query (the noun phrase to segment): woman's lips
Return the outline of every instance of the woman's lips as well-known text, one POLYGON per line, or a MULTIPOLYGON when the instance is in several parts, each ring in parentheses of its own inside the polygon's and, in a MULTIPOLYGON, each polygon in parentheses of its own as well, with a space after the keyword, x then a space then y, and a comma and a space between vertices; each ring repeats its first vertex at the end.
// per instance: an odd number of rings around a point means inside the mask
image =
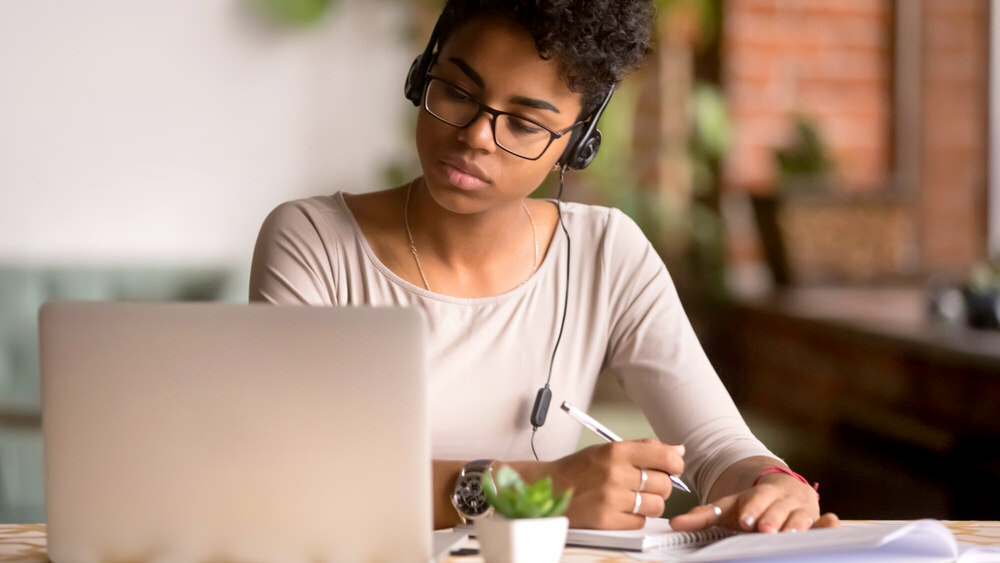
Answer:
POLYGON ((448 179, 451 184, 461 189, 470 190, 482 188, 489 184, 483 173, 473 166, 446 161, 442 161, 448 179))

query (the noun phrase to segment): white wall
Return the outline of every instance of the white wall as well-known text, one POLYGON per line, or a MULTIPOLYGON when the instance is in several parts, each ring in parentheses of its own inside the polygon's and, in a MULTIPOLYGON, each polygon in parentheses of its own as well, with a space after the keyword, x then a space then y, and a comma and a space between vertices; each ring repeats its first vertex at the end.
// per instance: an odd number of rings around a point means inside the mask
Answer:
POLYGON ((405 73, 415 53, 404 44, 406 4, 389 0, 338 0, 320 24, 306 29, 280 29, 259 18, 246 0, 175 0, 159 2, 33 0, 29 2, 4 2, 0 14, 0 262, 61 263, 167 262, 248 265, 258 226, 269 210, 285 199, 344 189, 359 191, 380 187, 381 165, 412 150, 405 133, 406 112, 415 111, 401 95, 405 73))

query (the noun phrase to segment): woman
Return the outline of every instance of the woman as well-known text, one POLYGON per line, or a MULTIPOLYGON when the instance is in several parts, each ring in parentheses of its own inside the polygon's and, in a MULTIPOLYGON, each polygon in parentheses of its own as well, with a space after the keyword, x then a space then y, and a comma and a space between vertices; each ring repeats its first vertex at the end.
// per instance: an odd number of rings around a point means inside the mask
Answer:
POLYGON ((319 305, 400 305, 422 309, 428 321, 434 463, 435 526, 446 527, 483 514, 478 478, 501 462, 513 465, 528 481, 551 474, 557 489, 575 489, 568 515, 572 526, 614 529, 642 527, 645 516, 660 516, 672 488, 669 475, 682 475, 707 503, 673 519, 675 529, 694 529, 717 525, 764 532, 836 525, 835 515, 820 516, 817 492, 752 437, 693 334, 664 265, 636 225, 616 209, 527 198, 553 169, 583 168, 593 145, 592 126, 615 85, 648 51, 652 9, 648 0, 449 0, 425 53, 415 62, 407 83, 407 96, 420 106, 416 139, 423 175, 397 188, 361 195, 338 194, 285 203, 265 219, 255 251, 251 280, 251 300, 319 305), (610 369, 652 423, 659 438, 601 445, 574 452, 581 426, 559 413, 547 418, 533 406, 537 388, 544 387, 557 405, 566 400, 583 408, 589 404, 597 374, 610 369))

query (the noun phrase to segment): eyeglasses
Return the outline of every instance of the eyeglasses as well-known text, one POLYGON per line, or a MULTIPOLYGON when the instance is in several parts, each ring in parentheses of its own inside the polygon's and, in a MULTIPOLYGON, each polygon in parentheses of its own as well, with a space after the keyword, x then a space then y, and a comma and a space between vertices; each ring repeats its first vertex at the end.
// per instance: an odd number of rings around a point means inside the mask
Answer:
POLYGON ((445 123, 460 128, 465 128, 478 118, 484 112, 492 116, 491 125, 494 141, 497 146, 509 153, 528 160, 536 160, 542 156, 554 140, 560 138, 583 122, 578 122, 561 131, 554 131, 535 121, 525 117, 491 108, 460 87, 438 77, 427 75, 427 82, 424 94, 424 108, 433 116, 445 123))

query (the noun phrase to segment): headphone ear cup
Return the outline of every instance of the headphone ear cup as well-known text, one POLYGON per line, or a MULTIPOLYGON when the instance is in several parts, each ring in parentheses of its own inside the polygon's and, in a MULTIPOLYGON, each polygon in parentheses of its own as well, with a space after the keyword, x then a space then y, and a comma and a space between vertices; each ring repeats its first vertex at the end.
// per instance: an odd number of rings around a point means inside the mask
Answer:
POLYGON ((415 58, 407 74, 404 90, 405 97, 415 106, 419 106, 423 92, 424 82, 426 71, 424 63, 424 55, 422 54, 415 58))
POLYGON ((575 146, 573 152, 568 156, 567 164, 571 169, 578 170, 582 170, 589 166, 596 156, 600 147, 602 136, 600 131, 595 129, 591 135, 583 139, 575 146))
POLYGON ((579 144, 578 139, 581 132, 574 130, 571 134, 571 136, 563 152, 560 156, 556 163, 556 168, 565 165, 569 166, 572 161, 579 144))

